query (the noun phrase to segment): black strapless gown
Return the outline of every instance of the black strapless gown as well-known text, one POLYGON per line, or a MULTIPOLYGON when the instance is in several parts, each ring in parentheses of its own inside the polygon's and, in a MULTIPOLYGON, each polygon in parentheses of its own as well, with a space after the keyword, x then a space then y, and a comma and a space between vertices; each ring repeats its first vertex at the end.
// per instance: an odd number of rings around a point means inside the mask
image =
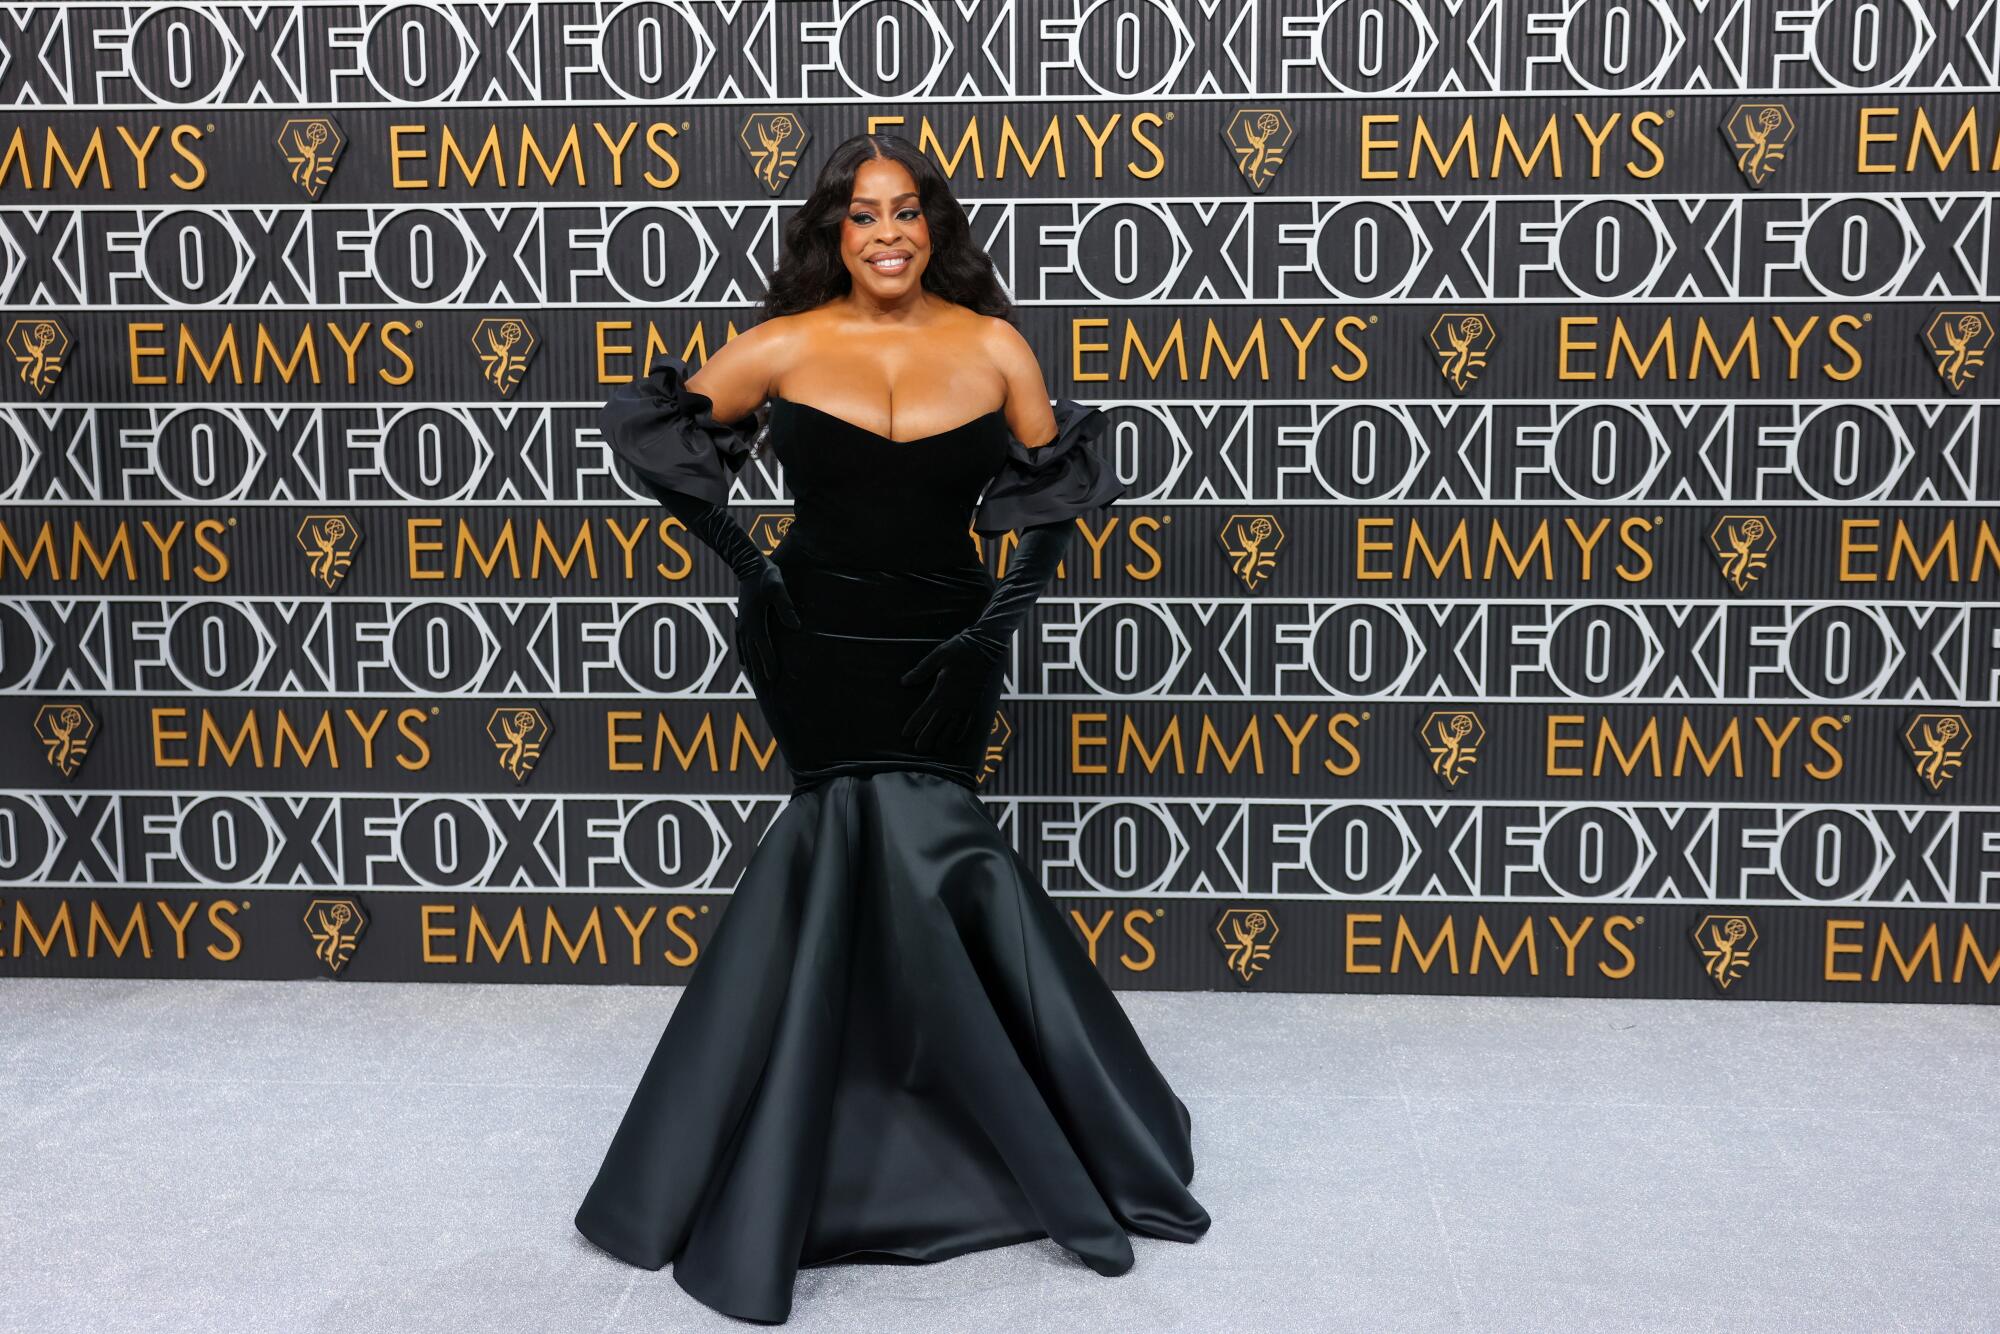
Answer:
MULTIPOLYGON (((794 501, 794 520, 775 552, 803 626, 777 629, 778 676, 750 679, 795 784, 790 799, 765 833, 662 1035, 574 1222, 610 1255, 651 1270, 672 1262, 675 1281, 712 1309, 771 1323, 788 1318, 797 1268, 839 1261, 924 1262, 1049 1236, 1101 1274, 1121 1274, 1135 1261, 1127 1232, 1193 1242, 1210 1224, 1192 1193, 1191 1119, 1052 901, 975 794, 990 737, 975 734, 944 755, 915 753, 900 730, 926 691, 898 680, 930 647, 972 622, 994 588, 967 531, 996 532, 1094 510, 1123 492, 1092 446, 1104 414, 1059 399, 1057 440, 1032 451, 1013 439, 998 411, 925 439, 897 443, 809 405, 773 398, 768 427, 794 501)), ((720 503, 745 456, 757 422, 719 423, 707 397, 684 387, 687 365, 668 356, 606 404, 606 438, 642 474, 720 503)))

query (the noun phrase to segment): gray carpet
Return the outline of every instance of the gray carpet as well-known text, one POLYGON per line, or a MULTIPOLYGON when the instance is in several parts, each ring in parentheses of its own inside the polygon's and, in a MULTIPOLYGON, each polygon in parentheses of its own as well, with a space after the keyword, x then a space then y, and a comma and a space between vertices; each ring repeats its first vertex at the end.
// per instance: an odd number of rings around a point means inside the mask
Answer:
MULTIPOLYGON (((2000 1100, 2000 1011, 1972 1007, 1122 993, 1121 999, 1194 1116, 1198 1193, 1215 1224, 1195 1246, 1136 1239, 1136 1268, 1107 1280, 1044 1240, 924 1266, 845 1265, 802 1271, 789 1329, 820 1330, 1977 1330, 2000 1326, 2000 1154, 1991 1117, 2000 1100)), ((667 1331, 756 1328, 708 1313, 661 1273, 625 1267, 578 1237, 569 1221, 678 990, 388 984, 30 980, 0 979, 0 1237, 7 1270, 0 1329, 48 1331, 667 1331)))

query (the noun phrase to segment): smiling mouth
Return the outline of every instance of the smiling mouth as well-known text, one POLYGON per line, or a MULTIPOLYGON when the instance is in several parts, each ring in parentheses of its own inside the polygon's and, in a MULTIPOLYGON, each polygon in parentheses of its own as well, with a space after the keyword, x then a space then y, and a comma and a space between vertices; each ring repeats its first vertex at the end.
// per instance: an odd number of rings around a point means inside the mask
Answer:
POLYGON ((911 258, 907 253, 899 252, 892 255, 871 258, 866 261, 880 273, 892 275, 902 272, 908 267, 911 258))

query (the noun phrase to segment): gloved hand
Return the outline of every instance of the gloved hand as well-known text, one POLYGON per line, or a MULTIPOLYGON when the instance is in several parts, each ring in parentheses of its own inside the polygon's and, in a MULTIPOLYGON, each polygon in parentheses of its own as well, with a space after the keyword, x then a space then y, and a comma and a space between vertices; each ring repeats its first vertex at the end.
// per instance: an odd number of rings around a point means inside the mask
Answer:
POLYGON ((794 630, 802 626, 779 567, 759 553, 763 565, 752 577, 739 581, 735 643, 739 659, 755 675, 774 680, 778 671, 778 658, 772 627, 775 618, 794 630))
POLYGON ((802 626, 779 568, 759 549, 725 507, 646 479, 659 501, 699 539, 724 559, 738 578, 737 621, 733 638, 739 659, 750 672, 772 679, 777 675, 778 661, 772 628, 774 618, 795 629, 802 626))
POLYGON ((998 661, 987 648, 962 631, 940 642, 899 679, 903 685, 916 685, 927 677, 932 678, 930 690, 901 730, 904 737, 914 737, 914 749, 939 754, 963 738, 969 729, 983 721, 978 716, 984 707, 989 683, 998 661))
POLYGON ((907 686, 931 679, 930 690, 906 722, 901 735, 915 738, 916 750, 940 752, 965 738, 968 728, 990 725, 990 719, 981 718, 991 677, 1005 658, 1011 638, 1052 579, 1075 530, 1074 519, 1024 528, 1008 568, 978 618, 967 628, 940 642, 898 679, 907 686))

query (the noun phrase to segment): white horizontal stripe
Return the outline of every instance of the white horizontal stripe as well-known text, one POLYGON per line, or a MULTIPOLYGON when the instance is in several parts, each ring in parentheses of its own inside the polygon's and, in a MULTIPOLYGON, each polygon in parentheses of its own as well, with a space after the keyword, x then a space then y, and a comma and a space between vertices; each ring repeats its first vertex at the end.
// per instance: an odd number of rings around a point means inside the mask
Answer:
MULTIPOLYGON (((1649 898, 1634 896, 1579 897, 1511 895, 1487 896, 1403 893, 1366 895, 1300 891, 1131 891, 1047 889, 1051 899, 1080 899, 1100 903, 1114 902, 1147 903, 1159 900, 1197 900, 1223 907, 1250 906, 1269 901, 1312 902, 1353 907, 1426 905, 1451 909, 1489 907, 1516 904, 1559 905, 1576 908, 1684 908, 1709 912, 1756 908, 1811 910, 1911 909, 1931 913, 2000 911, 2000 903, 1913 901, 1899 902, 1874 898, 1817 900, 1750 898, 1649 898)), ((634 896, 731 898, 734 888, 464 886, 405 886, 170 883, 116 884, 100 882, 66 882, 24 887, 85 897, 95 894, 190 894, 224 896, 238 892, 322 894, 333 892, 369 895, 480 896, 510 895, 551 898, 634 896)), ((23 887, 0 883, 0 900, 23 887)))
MULTIPOLYGON (((1879 812, 2000 813, 2000 806, 1936 802, 1915 804, 1835 802, 1601 799, 1439 796, 1435 797, 1387 797, 1380 795, 1282 797, 1238 796, 1215 792, 1200 795, 1161 796, 1138 793, 1085 793, 1074 791, 1054 794, 1012 793, 981 798, 989 801, 1097 804, 1224 804, 1428 809, 1443 806, 1496 806, 1526 809, 1613 812, 1624 809, 1825 811, 1862 815, 1879 812)), ((693 792, 646 790, 615 792, 564 791, 541 794, 523 790, 465 791, 332 790, 79 788, 8 788, 6 796, 56 799, 94 797, 181 799, 185 805, 223 796, 264 804, 316 798, 395 800, 413 804, 441 800, 491 803, 578 801, 621 801, 633 803, 661 800, 730 802, 788 800, 786 792, 693 792)))
MULTIPOLYGON (((775 208, 801 208, 802 200, 747 193, 703 198, 669 194, 642 201, 609 196, 537 200, 397 198, 333 201, 284 196, 231 202, 165 204, 133 201, 121 203, 51 202, 52 196, 33 203, 0 201, 0 213, 58 214, 92 212, 126 212, 140 218, 164 220, 187 215, 225 216, 233 212, 281 213, 295 211, 478 213, 565 210, 594 207, 616 212, 665 207, 731 209, 767 204, 775 208)), ((1368 202, 1405 210, 1414 201, 1479 205, 1536 203, 1617 204, 1643 210, 1650 202, 1797 200, 1833 205, 1847 200, 1879 205, 1893 202, 1992 198, 1993 190, 1888 190, 1858 186, 1850 189, 1823 188, 1788 191, 1686 191, 1628 194, 1598 190, 1569 193, 1476 194, 1314 193, 1291 195, 1268 191, 1222 202, 1251 205, 1275 203, 1306 206, 1368 202)), ((968 209, 983 205, 994 209, 1027 205, 1089 208, 1157 204, 1215 207, 1214 195, 1150 194, 1035 194, 980 196, 965 188, 954 195, 968 209)), ((704 307, 755 306, 755 301, 690 300, 673 306, 704 307)), ((1013 298, 1015 306, 1082 304, 1083 300, 1013 298)), ((178 108, 150 102, 134 107, 159 113, 178 108)), ((15 104, 13 113, 64 110, 15 104)), ((1177 304, 1205 307, 1213 301, 1192 298, 1177 304)), ((484 102, 466 107, 469 111, 509 104, 484 102)), ((1682 298, 1694 301, 1745 300, 1749 298, 1682 298)), ((601 303, 578 303, 581 308, 608 309, 601 303)), ((433 308, 399 301, 397 308, 433 308)), ((405 111, 401 105, 384 105, 384 111, 405 111)), ((366 269, 351 271, 348 276, 367 277, 366 269)), ((531 307, 540 309, 549 303, 537 299, 531 307)), ((1978 174, 2000 176, 1999 169, 1978 174)), ((281 304, 258 309, 287 309, 281 304)))
MULTIPOLYGON (((1674 499, 1636 498, 1605 500, 1564 497, 1483 498, 1430 498, 1397 497, 1358 499, 1344 497, 1274 498, 1270 497, 1168 498, 1126 497, 1109 511, 1172 508, 1417 508, 1512 507, 1544 510, 1557 506, 1565 512, 1587 509, 1717 508, 1727 506, 1754 506, 1765 509, 1841 507, 1846 510, 1984 508, 2000 505, 2000 487, 1991 496, 1956 499, 1864 499, 1849 501, 1810 497, 1780 500, 1761 497, 1727 497, 1715 499, 1674 499)), ((214 500, 182 499, 74 499, 32 496, 11 498, 0 495, 0 507, 153 509, 172 508, 217 511, 236 509, 307 509, 337 507, 362 512, 372 509, 404 509, 428 512, 512 508, 529 513, 555 507, 577 509, 660 508, 653 498, 555 499, 480 499, 437 501, 410 498, 252 499, 214 500)), ((793 499, 754 499, 728 502, 739 507, 790 507, 793 499)))
MULTIPOLYGON (((1477 694, 1450 696, 1407 694, 1334 695, 1266 694, 1202 694, 1030 693, 1009 691, 1002 702, 1065 702, 1130 706, 1157 702, 1178 704, 1445 705, 1566 705, 1580 708, 1621 706, 1673 708, 1712 707, 1768 708, 1798 706, 1828 709, 1911 709, 1949 711, 2000 708, 2000 699, 1823 697, 1819 696, 1715 697, 1516 695, 1477 694)), ((453 692, 376 690, 315 692, 303 690, 263 691, 15 687, 0 689, 0 699, 20 698, 57 700, 67 694, 89 699, 150 698, 171 705, 209 701, 224 703, 270 699, 300 702, 358 703, 374 700, 425 700, 442 705, 456 701, 512 700, 597 702, 624 707, 682 701, 716 705, 753 701, 753 695, 704 692, 666 694, 635 689, 624 693, 524 689, 453 692)))
MULTIPOLYGON (((1899 600, 1866 598, 1770 600, 1665 595, 1655 598, 1620 595, 1599 600, 1571 597, 1409 597, 1361 594, 1339 597, 1178 596, 1138 592, 1089 596, 1048 595, 1037 599, 1039 603, 1084 604, 1182 604, 1220 606, 1267 604, 1314 606, 1495 605, 1608 606, 1634 603, 1702 606, 1715 605, 1823 608, 1916 607, 1951 609, 2000 606, 2000 601, 1954 600, 1899 600)), ((293 595, 219 593, 99 594, 81 591, 4 590, 0 602, 114 603, 121 602, 157 602, 179 607, 208 603, 337 604, 365 605, 494 604, 534 607, 557 603, 653 603, 661 601, 735 604, 735 594, 683 595, 635 590, 622 594, 577 595, 524 593, 511 596, 463 595, 444 587, 431 594, 419 592, 351 597, 317 596, 308 591, 293 595)))

